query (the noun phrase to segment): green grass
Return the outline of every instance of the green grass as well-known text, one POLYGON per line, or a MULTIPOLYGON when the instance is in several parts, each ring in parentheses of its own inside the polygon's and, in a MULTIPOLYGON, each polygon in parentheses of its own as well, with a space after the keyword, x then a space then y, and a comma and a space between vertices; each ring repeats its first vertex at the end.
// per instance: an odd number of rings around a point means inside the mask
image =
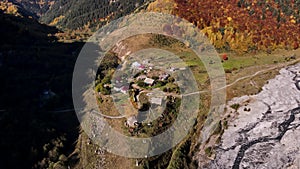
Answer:
POLYGON ((245 57, 233 57, 228 60, 223 62, 223 66, 224 70, 231 70, 235 68, 236 69, 238 69, 251 66, 254 65, 255 65, 255 60, 254 62, 253 58, 245 57))
POLYGON ((237 112, 238 108, 239 110, 240 104, 236 103, 230 106, 230 107, 236 110, 237 112))
POLYGON ((190 162, 188 158, 188 154, 190 149, 190 141, 188 140, 184 141, 183 141, 174 151, 172 155, 171 159, 167 168, 168 169, 174 169, 189 168, 191 168, 187 165, 191 163, 190 162))
POLYGON ((209 158, 212 154, 212 147, 207 147, 205 150, 205 153, 209 158))
POLYGON ((223 62, 223 64, 224 70, 228 70, 244 68, 252 66, 264 65, 269 64, 273 64, 276 62, 280 63, 285 61, 283 56, 282 56, 281 52, 278 52, 274 54, 258 53, 260 54, 250 54, 239 56, 235 54, 229 54, 229 58, 228 60, 223 62))

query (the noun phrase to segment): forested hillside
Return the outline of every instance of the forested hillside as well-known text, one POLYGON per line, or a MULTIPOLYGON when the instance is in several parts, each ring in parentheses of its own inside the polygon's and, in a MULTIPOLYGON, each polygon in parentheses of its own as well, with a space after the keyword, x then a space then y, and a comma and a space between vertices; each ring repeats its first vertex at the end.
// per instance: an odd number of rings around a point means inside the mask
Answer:
POLYGON ((82 1, 74 0, 60 0, 54 4, 51 9, 42 16, 40 20, 44 23, 61 27, 62 28, 66 28, 73 29, 82 28, 83 26, 87 26, 91 28, 104 24, 108 21, 112 19, 120 17, 124 15, 129 14, 135 10, 143 5, 147 0, 86 0, 82 1))
MULTIPOLYGON (((219 51, 233 51, 239 53, 254 52, 262 50, 269 53, 278 48, 293 50, 299 48, 300 40, 300 0, 229 0, 210 1, 206 0, 157 0, 151 4, 152 0, 0 0, 0 77, 1 81, 0 94, 0 130, 1 136, 0 147, 1 151, 0 160, 0 168, 68 168, 74 168, 78 163, 78 150, 75 146, 80 134, 78 130, 79 123, 75 113, 72 109, 73 105, 72 98, 72 74, 77 56, 87 38, 98 28, 109 21, 145 8, 151 11, 170 13, 186 19, 199 27, 219 51)), ((192 163, 186 153, 186 149, 190 147, 191 142, 186 142, 174 151, 174 156, 170 150, 163 158, 156 157, 147 161, 148 168, 160 168, 160 166, 168 166, 171 158, 170 166, 192 163)), ((232 71, 242 67, 240 63, 226 69, 232 71)), ((248 61, 243 58, 235 62, 248 61)), ((97 153, 91 147, 92 154, 97 153)), ((86 147, 90 143, 81 145, 86 147)), ((189 57, 185 52, 184 56, 189 57)))
POLYGON ((7 14, 16 15, 14 16, 29 17, 35 17, 35 14, 26 10, 23 8, 18 4, 14 2, 12 2, 8 0, 2 0, 4 1, 0 1, 0 11, 2 11, 7 14))
POLYGON ((300 38, 300 0, 294 0, 290 1, 284 0, 271 0, 273 1, 261 0, 254 1, 246 0, 220 0, 216 1, 198 0, 160 0, 149 6, 149 10, 153 11, 166 12, 174 14, 186 19, 198 26, 208 37, 215 46, 216 48, 221 49, 232 50, 240 53, 252 51, 262 50, 270 52, 275 49, 280 48, 291 49, 295 49, 299 48, 300 38))
POLYGON ((16 4, 35 15, 35 17, 39 17, 49 10, 50 8, 57 0, 8 0, 16 4))

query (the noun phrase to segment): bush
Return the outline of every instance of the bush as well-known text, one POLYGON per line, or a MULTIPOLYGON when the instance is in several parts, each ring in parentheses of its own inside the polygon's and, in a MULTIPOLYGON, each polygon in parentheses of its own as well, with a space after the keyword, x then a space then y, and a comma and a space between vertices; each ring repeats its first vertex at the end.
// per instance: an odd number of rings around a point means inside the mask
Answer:
POLYGON ((146 84, 142 81, 140 80, 135 83, 140 87, 146 87, 146 84))
POLYGON ((212 147, 207 147, 205 150, 205 154, 209 157, 211 157, 212 153, 212 147))
POLYGON ((166 85, 166 83, 162 81, 157 81, 154 87, 154 88, 158 88, 166 85))
POLYGON ((106 87, 105 88, 103 83, 99 83, 95 88, 96 92, 99 92, 104 95, 109 95, 111 92, 110 88, 106 87))
POLYGON ((224 128, 227 129, 228 127, 228 121, 226 119, 223 123, 224 128))
POLYGON ((221 133, 222 131, 222 126, 221 121, 220 119, 219 123, 217 123, 216 127, 213 133, 213 135, 216 135, 221 133))
POLYGON ((179 41, 177 41, 177 40, 170 37, 168 37, 164 35, 159 34, 155 34, 151 39, 152 43, 154 43, 154 45, 165 46, 169 46, 179 41))
POLYGON ((240 106, 240 104, 236 103, 230 106, 230 107, 236 110, 237 111, 240 106))
POLYGON ((175 150, 173 154, 169 164, 167 168, 168 169, 179 169, 190 168, 188 164, 190 164, 190 161, 188 155, 190 147, 190 141, 186 141, 175 150))

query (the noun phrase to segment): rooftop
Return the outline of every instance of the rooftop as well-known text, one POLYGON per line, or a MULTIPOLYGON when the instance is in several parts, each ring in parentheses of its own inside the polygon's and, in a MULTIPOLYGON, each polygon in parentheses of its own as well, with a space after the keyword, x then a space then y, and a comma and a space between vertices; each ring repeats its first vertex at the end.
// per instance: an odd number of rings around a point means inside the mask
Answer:
POLYGON ((155 80, 150 78, 146 78, 144 81, 144 83, 151 85, 153 84, 155 80))

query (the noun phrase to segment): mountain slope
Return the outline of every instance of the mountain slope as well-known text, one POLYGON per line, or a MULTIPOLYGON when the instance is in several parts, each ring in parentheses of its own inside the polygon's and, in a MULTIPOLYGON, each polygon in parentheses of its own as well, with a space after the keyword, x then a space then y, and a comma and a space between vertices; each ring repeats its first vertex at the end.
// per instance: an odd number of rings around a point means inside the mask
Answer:
POLYGON ((35 14, 32 13, 24 9, 24 8, 17 4, 13 2, 11 2, 7 0, 2 0, 4 1, 0 1, 0 11, 3 11, 4 13, 13 15, 17 16, 26 17, 35 17, 35 14))
POLYGON ((18 5, 28 11, 34 14, 36 18, 40 17, 50 9, 51 7, 57 0, 8 0, 18 5))
POLYGON ((148 9, 152 11, 158 11, 171 13, 178 16, 186 19, 198 26, 209 38, 216 48, 221 49, 233 50, 240 53, 260 50, 271 51, 278 48, 293 49, 299 48, 300 38, 300 0, 288 1, 277 0, 273 1, 262 0, 258 1, 242 0, 233 0, 229 1, 225 0, 214 1, 200 0, 161 0, 149 5, 148 9))
POLYGON ((0 44, 0 77, 1 81, 0 94, 0 132, 1 136, 0 147, 1 151, 0 160, 0 168, 47 168, 54 165, 59 166, 69 163, 65 157, 74 150, 73 145, 78 136, 77 126, 79 125, 75 113, 71 112, 61 113, 50 113, 51 110, 65 106, 72 106, 71 89, 71 83, 73 68, 76 58, 73 52, 80 49, 83 44, 76 43, 70 44, 58 43, 55 38, 48 36, 57 32, 57 29, 40 24, 35 20, 24 17, 17 17, 13 15, 3 14, 0 10, 0 31, 1 35, 0 44), (47 93, 48 90, 56 94, 50 97, 47 93), (59 160, 60 156, 64 157, 63 160, 59 160))
POLYGON ((41 22, 48 24, 56 25, 63 28, 75 29, 80 28, 84 26, 94 27, 100 24, 104 24, 108 21, 112 19, 117 18, 124 15, 129 14, 149 0, 87 0, 83 1, 73 0, 60 0, 55 3, 49 11, 45 13, 46 14, 40 18, 41 22))

